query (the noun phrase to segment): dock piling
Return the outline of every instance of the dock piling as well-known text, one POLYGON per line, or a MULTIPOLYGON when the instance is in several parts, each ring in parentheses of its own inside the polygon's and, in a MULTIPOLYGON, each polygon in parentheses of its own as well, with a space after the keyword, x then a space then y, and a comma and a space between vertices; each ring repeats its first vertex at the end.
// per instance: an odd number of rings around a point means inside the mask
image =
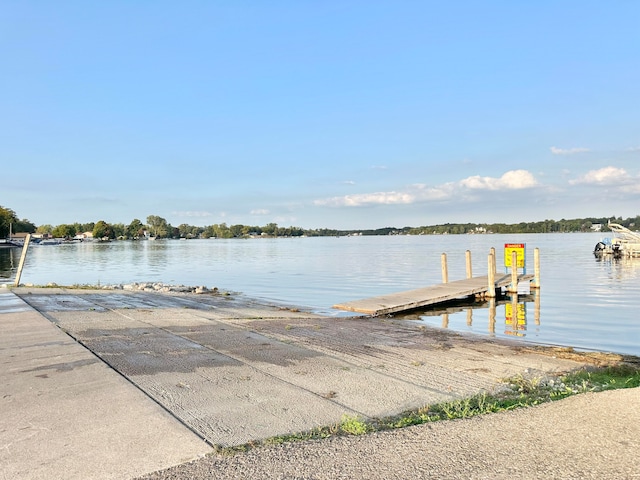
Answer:
POLYGON ((495 253, 493 252, 488 255, 488 288, 485 296, 491 298, 496 298, 495 283, 495 253))
POLYGON ((447 257, 446 253, 442 253, 441 258, 442 279, 442 283, 444 284, 448 283, 448 274, 447 257))
POLYGON ((532 288, 540 289, 540 265, 539 248, 536 247, 534 250, 534 279, 531 285, 532 288))
POLYGON ((470 250, 466 250, 465 254, 466 264, 466 277, 467 279, 471 279, 473 277, 472 272, 472 267, 471 254, 470 250))
POLYGON ((496 251, 495 247, 491 247, 490 250, 490 254, 492 255, 493 259, 493 271, 494 277, 495 277, 497 265, 496 264, 496 251))

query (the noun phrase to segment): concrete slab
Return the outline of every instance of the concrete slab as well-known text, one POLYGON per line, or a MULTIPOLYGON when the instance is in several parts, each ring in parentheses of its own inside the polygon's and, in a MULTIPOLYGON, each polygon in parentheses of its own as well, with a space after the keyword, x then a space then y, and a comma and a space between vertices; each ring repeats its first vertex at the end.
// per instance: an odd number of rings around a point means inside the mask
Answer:
POLYGON ((463 336, 450 332, 427 328, 410 321, 369 317, 327 318, 237 297, 136 292, 22 288, 13 290, 38 312, 6 298, 11 313, 0 314, 0 381, 8 386, 0 416, 8 427, 0 432, 0 461, 12 477, 53 478, 62 470, 67 478, 127 478, 183 461, 210 450, 191 431, 213 444, 234 445, 340 422, 344 415, 383 416, 445 400, 467 396, 496 387, 506 377, 519 374, 539 376, 580 367, 583 362, 537 353, 516 343, 463 336), (97 468, 102 477, 86 473, 97 468))
MULTIPOLYGON (((503 378, 536 365, 530 359, 521 364, 507 347, 493 347, 489 353, 466 348, 470 344, 459 339, 452 345, 424 335, 417 327, 402 322, 365 318, 326 318, 263 305, 247 305, 243 302, 208 296, 161 295, 147 292, 86 292, 75 294, 69 291, 51 295, 34 292, 24 297, 62 328, 212 444, 227 446, 340 422, 344 415, 368 417, 391 415, 409 409, 474 394, 483 389, 490 390, 503 378)), ((555 359, 539 366, 541 372, 575 365, 555 359)))
POLYGON ((129 478, 196 458, 211 450, 204 442, 139 390, 12 293, 0 291, 0 474, 0 478, 43 479, 61 478, 70 479, 116 479, 129 478))

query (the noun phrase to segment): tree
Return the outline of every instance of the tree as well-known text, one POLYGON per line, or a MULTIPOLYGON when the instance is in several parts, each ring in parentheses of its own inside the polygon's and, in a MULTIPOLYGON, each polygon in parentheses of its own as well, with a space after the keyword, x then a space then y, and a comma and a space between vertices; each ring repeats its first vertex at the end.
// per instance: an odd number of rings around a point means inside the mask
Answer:
POLYGON ((243 225, 235 224, 237 225, 232 225, 229 227, 231 235, 231 236, 235 238, 244 236, 242 231, 243 225))
POLYGON ((76 234, 76 228, 72 225, 62 224, 55 227, 51 232, 52 236, 56 238, 73 238, 76 234))
POLYGON ((11 226, 18 221, 18 219, 14 211, 8 208, 0 206, 0 238, 4 238, 8 236, 11 226))
POLYGON ((216 224, 212 226, 214 234, 213 236, 217 238, 231 238, 232 236, 231 232, 229 228, 226 224, 227 223, 224 223, 220 224, 216 224))
POLYGON ((141 238, 144 234, 144 226, 139 219, 133 219, 126 229, 126 233, 127 237, 133 239, 137 239, 141 238))
POLYGON ((122 223, 111 224, 113 231, 114 238, 120 239, 124 239, 128 236, 126 234, 127 230, 127 227, 122 223))
POLYGON ((26 233, 34 233, 36 230, 36 226, 28 220, 26 219, 19 220, 15 212, 11 209, 0 206, 0 238, 4 238, 8 236, 9 232, 15 233, 19 232, 26 233))
POLYGON ((36 228, 35 224, 34 224, 27 219, 23 219, 17 221, 12 228, 13 232, 18 232, 35 233, 36 229, 36 228))
POLYGON ((277 236, 278 234, 278 225, 275 223, 270 223, 265 226, 262 229, 263 232, 271 236, 277 236))
POLYGON ((215 237, 215 232, 213 227, 212 225, 210 226, 205 227, 202 233, 202 237, 206 239, 210 238, 215 237))
POLYGON ((170 226, 164 218, 154 215, 149 215, 146 220, 151 236, 160 238, 164 238, 168 236, 170 230, 170 226))
POLYGON ((101 220, 96 223, 93 229, 93 235, 94 239, 104 239, 102 238, 114 239, 115 237, 114 230, 110 225, 105 222, 101 220))

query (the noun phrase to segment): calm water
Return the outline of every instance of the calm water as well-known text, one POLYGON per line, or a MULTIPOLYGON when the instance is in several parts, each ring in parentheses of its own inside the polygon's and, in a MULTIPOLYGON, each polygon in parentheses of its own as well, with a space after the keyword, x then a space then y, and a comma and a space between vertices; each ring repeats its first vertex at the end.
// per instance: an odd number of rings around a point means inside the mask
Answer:
MULTIPOLYGON (((533 274, 533 249, 539 247, 542 267, 538 314, 532 301, 516 306, 520 319, 515 323, 510 320, 512 305, 498 304, 495 314, 495 326, 491 328, 489 308, 465 309, 447 316, 430 314, 412 315, 417 321, 454 330, 503 337, 514 337, 525 341, 640 355, 640 320, 637 314, 640 295, 640 259, 598 261, 591 252, 602 234, 489 235, 409 236, 228 240, 208 240, 93 243, 53 246, 31 246, 21 279, 22 283, 44 284, 54 282, 61 285, 84 284, 105 284, 156 281, 173 284, 216 286, 223 290, 239 291, 251 296, 309 308, 316 312, 337 316, 347 314, 331 309, 332 304, 430 285, 441 281, 440 254, 448 254, 450 280, 465 278, 465 250, 472 252, 474 274, 486 274, 489 248, 497 248, 498 271, 504 271, 502 253, 504 243, 526 243, 528 272, 533 274)), ((20 249, 0 250, 0 282, 8 282, 18 264, 20 249)))

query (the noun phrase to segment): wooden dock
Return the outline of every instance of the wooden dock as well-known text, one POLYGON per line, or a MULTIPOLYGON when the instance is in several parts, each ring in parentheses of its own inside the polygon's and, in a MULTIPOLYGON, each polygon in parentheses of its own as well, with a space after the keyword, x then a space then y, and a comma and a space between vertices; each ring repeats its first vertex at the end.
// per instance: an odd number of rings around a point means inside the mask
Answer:
MULTIPOLYGON (((488 276, 480 276, 467 279, 449 282, 418 289, 396 293, 334 305, 333 308, 376 316, 421 308, 465 298, 471 296, 485 294, 489 289, 489 281, 488 276)), ((495 289, 499 291, 501 287, 509 286, 512 282, 512 274, 507 274, 503 276, 497 275, 495 279, 495 289)), ((535 275, 527 274, 518 274, 518 284, 531 281, 535 275)))

